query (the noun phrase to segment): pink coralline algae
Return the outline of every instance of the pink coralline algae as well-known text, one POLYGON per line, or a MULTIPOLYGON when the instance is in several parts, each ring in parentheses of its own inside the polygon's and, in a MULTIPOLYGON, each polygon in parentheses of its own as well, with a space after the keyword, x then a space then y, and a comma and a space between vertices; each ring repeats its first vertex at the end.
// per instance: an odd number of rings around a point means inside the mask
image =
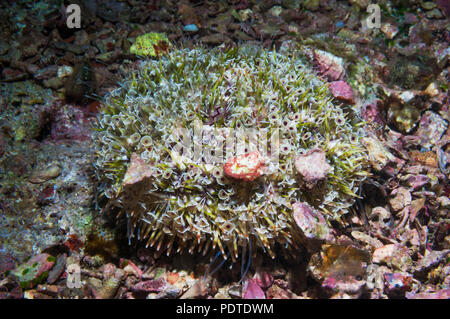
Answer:
POLYGON ((253 279, 249 279, 244 286, 243 292, 243 299, 265 299, 265 296, 264 292, 258 284, 256 280, 253 279))
POLYGON ((224 172, 227 176, 245 181, 252 181, 262 175, 264 171, 264 159, 258 151, 257 151, 231 158, 224 165, 224 172))
POLYGON ((301 176, 305 184, 306 188, 311 189, 320 181, 325 179, 327 175, 331 170, 331 166, 327 163, 326 159, 326 155, 324 151, 318 149, 314 149, 309 151, 303 155, 299 155, 295 158, 295 162, 294 164, 297 171, 301 176))
POLYGON ((330 93, 331 92, 334 97, 343 102, 350 104, 354 104, 354 98, 352 88, 344 81, 334 81, 329 84, 330 93))

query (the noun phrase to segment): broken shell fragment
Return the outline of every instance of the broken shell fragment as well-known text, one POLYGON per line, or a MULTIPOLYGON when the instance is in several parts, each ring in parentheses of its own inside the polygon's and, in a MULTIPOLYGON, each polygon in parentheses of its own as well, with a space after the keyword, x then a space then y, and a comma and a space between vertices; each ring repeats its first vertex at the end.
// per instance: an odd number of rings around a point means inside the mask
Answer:
POLYGON ((296 156, 294 164, 297 172, 301 175, 302 179, 305 183, 306 188, 311 189, 319 182, 325 179, 327 175, 331 170, 331 166, 327 163, 326 158, 325 152, 319 149, 312 149, 305 154, 296 156))
POLYGON ((32 173, 32 174, 29 179, 29 182, 35 184, 40 184, 57 177, 61 174, 62 170, 62 169, 59 163, 55 163, 50 165, 46 168, 42 170, 38 170, 32 173))
POLYGON ((146 164, 144 160, 137 155, 136 153, 132 153, 130 163, 123 180, 122 186, 124 187, 130 185, 135 184, 143 180, 152 176, 152 168, 150 165, 146 164))
POLYGON ((264 159, 258 151, 257 151, 231 158, 224 165, 224 171, 226 175, 232 178, 239 179, 245 181, 253 181, 264 173, 264 159))

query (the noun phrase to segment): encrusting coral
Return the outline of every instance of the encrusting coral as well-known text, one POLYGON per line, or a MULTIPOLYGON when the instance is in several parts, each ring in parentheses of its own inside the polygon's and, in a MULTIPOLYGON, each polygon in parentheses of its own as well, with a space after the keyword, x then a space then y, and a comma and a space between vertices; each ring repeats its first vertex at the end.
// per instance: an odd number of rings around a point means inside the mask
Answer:
POLYGON ((358 142, 362 135, 361 122, 352 114, 347 114, 343 106, 335 104, 325 82, 316 77, 304 61, 300 53, 277 53, 248 46, 239 48, 195 49, 174 49, 158 59, 142 60, 134 74, 106 97, 98 121, 96 170, 100 179, 101 193, 108 198, 108 207, 116 207, 128 217, 130 238, 136 238, 169 254, 175 251, 221 252, 225 259, 230 255, 233 261, 250 246, 261 248, 273 258, 276 243, 292 252, 292 248, 298 246, 299 231, 293 216, 293 203, 304 202, 322 212, 326 220, 339 219, 354 202, 359 184, 365 177, 366 154, 358 142), (237 132, 256 132, 264 135, 267 141, 277 141, 266 147, 261 146, 261 135, 254 139, 251 134, 233 135, 237 132), (234 135, 247 143, 241 148, 226 143, 234 135), (226 154, 221 161, 213 161, 205 155, 216 152, 226 154), (179 146, 187 134, 189 143, 181 152, 179 146), (307 174, 309 164, 313 173, 307 174), (309 159, 311 163, 297 163, 309 159), (200 125, 202 134, 197 134, 200 125))

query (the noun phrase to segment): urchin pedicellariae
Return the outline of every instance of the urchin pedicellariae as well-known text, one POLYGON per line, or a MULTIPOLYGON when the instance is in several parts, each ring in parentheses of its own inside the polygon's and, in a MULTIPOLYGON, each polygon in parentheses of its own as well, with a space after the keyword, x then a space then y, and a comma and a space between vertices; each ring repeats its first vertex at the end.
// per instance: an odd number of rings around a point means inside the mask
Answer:
POLYGON ((129 218, 130 234, 167 253, 184 250, 203 252, 220 249, 224 257, 228 254, 236 261, 240 250, 250 244, 259 247, 274 257, 273 248, 276 242, 288 248, 297 246, 298 228, 292 216, 292 203, 305 202, 323 212, 327 219, 338 219, 353 203, 359 183, 364 177, 365 155, 358 142, 362 133, 359 121, 345 113, 340 106, 334 103, 325 83, 315 76, 297 53, 287 55, 250 47, 226 49, 176 49, 157 60, 142 61, 132 77, 107 96, 99 117, 97 141, 98 153, 95 163, 100 178, 101 192, 129 218), (224 163, 208 163, 174 151, 180 136, 174 133, 182 129, 193 135, 193 148, 202 143, 204 149, 221 147, 213 137, 221 136, 224 140, 230 131, 254 129, 266 132, 269 140, 278 131, 280 143, 265 150, 259 148, 253 140, 246 140, 248 147, 226 158, 224 163), (311 154, 325 163, 327 178, 319 183, 306 184, 298 176, 302 166, 294 161, 304 154, 311 154), (254 171, 242 171, 241 162, 259 160, 254 171), (203 126, 203 135, 197 139, 194 134, 196 122, 203 126), (269 160, 275 151, 278 155, 276 165, 269 160))

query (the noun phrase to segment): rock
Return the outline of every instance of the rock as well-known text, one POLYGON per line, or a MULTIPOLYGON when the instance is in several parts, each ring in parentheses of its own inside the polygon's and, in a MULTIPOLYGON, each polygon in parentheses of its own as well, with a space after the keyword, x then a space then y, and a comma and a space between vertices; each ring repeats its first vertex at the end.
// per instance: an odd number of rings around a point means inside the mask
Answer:
POLYGON ((57 68, 57 74, 58 78, 64 78, 70 76, 73 72, 73 68, 70 66, 65 65, 57 68))
POLYGON ((379 264, 385 264, 395 269, 399 269, 401 271, 408 271, 412 265, 412 261, 409 252, 408 248, 402 245, 398 244, 389 244, 376 249, 374 250, 372 257, 372 262, 379 264))
POLYGON ((419 123, 419 126, 415 135, 419 137, 421 146, 425 148, 430 149, 439 141, 442 135, 446 132, 448 125, 446 121, 442 117, 435 113, 431 111, 426 111, 422 116, 419 123))
POLYGON ((21 265, 11 272, 18 278, 22 290, 23 289, 29 289, 34 287, 46 279, 50 270, 54 266, 55 262, 55 258, 47 253, 43 253, 38 255, 33 256, 25 263, 21 265))
POLYGON ((407 181, 408 186, 410 186, 412 191, 419 189, 425 185, 429 182, 430 182, 430 178, 428 176, 420 174, 417 175, 409 176, 406 181, 407 181))
POLYGON ((143 274, 142 270, 137 267, 131 260, 127 260, 122 258, 120 260, 120 265, 123 269, 127 275, 132 275, 138 278, 141 278, 143 274))
POLYGON ((333 240, 333 237, 330 228, 329 228, 325 219, 321 213, 313 208, 307 204, 302 202, 297 202, 292 204, 293 212, 293 216, 296 223, 299 228, 303 238, 309 251, 317 251, 322 243, 333 240))
POLYGON ((248 279, 244 285, 243 290, 243 299, 265 299, 265 295, 264 292, 258 284, 256 280, 252 279, 248 279))
POLYGON ((425 256, 418 261, 414 269, 414 272, 424 272, 429 270, 433 267, 444 261, 450 254, 450 250, 436 251, 434 250, 430 252, 426 250, 425 256))
POLYGON ((436 200, 439 204, 440 207, 444 209, 449 209, 450 207, 450 201, 449 197, 445 196, 441 196, 436 199, 436 200))
POLYGON ((39 169, 33 172, 29 178, 29 182, 35 184, 40 184, 57 177, 61 174, 62 170, 62 169, 59 163, 54 163, 43 169, 41 170, 39 169))
POLYGON ((367 152, 368 152, 369 162, 373 168, 377 171, 382 171, 392 176, 398 173, 398 171, 404 166, 404 161, 394 156, 378 139, 370 137, 364 137, 361 141, 366 148, 367 152))
POLYGON ((359 231, 352 231, 351 234, 355 239, 365 243, 375 248, 378 248, 383 246, 383 245, 379 240, 364 233, 359 231))
POLYGON ((193 33, 197 32, 199 30, 197 26, 194 24, 190 24, 183 26, 183 31, 193 33))
POLYGON ((58 66, 54 65, 52 65, 40 69, 36 72, 33 75, 35 79, 40 80, 48 80, 52 78, 57 76, 58 72, 58 66))
POLYGON ((133 290, 131 291, 140 292, 160 292, 167 288, 169 285, 164 278, 160 277, 160 278, 152 280, 144 281, 139 282, 131 288, 133 290))
POLYGON ((434 292, 430 292, 416 293, 410 292, 412 293, 406 293, 406 298, 409 299, 450 299, 450 289, 444 289, 434 292))
POLYGON ((367 267, 370 261, 370 254, 365 251, 350 245, 324 244, 320 252, 313 255, 310 260, 308 268, 313 278, 320 282, 323 288, 327 291, 336 293, 341 292, 357 297, 361 295, 365 287, 367 274, 367 267))
POLYGON ((65 271, 67 255, 64 253, 58 255, 55 266, 51 269, 48 275, 47 281, 49 284, 53 284, 63 273, 65 271))
POLYGON ((285 290, 277 285, 276 286, 275 284, 268 288, 268 289, 266 293, 267 297, 267 299, 292 299, 292 293, 289 292, 285 290))
POLYGON ((318 0, 304 0, 302 4, 305 9, 312 11, 316 11, 319 7, 320 1, 318 0))
POLYGON ((55 90, 62 88, 64 85, 64 80, 58 77, 54 77, 43 81, 43 85, 48 88, 51 88, 55 90))
POLYGON ((426 13, 426 17, 430 19, 439 19, 443 18, 443 16, 442 11, 436 8, 427 12, 426 13))
POLYGON ((200 38, 199 37, 199 42, 203 42, 202 43, 215 46, 218 45, 231 43, 232 41, 230 38, 223 34, 219 33, 214 33, 216 34, 207 35, 200 38))
POLYGON ((207 292, 208 282, 204 282, 203 280, 198 280, 179 298, 182 299, 191 299, 204 296, 207 292))
POLYGON ((385 34, 388 39, 392 39, 397 35, 399 30, 397 26, 390 23, 384 23, 381 27, 381 31, 385 34))
POLYGON ((273 276, 272 275, 269 271, 266 271, 258 270, 253 278, 262 289, 266 289, 270 287, 273 284, 274 280, 273 276))
POLYGON ((343 102, 350 104, 355 104, 354 100, 352 88, 344 81, 334 81, 329 84, 330 93, 331 92, 334 97, 343 102))
POLYGON ((391 193, 392 198, 389 199, 389 202, 393 211, 396 212, 400 211, 411 204, 412 198, 410 193, 409 190, 403 187, 400 187, 396 189, 391 193))
POLYGON ((386 273, 385 275, 384 273, 385 285, 385 290, 387 294, 392 294, 396 295, 400 293, 403 293, 410 290, 411 289, 413 276, 407 273, 386 273))
POLYGON ((224 165, 224 173, 229 177, 240 180, 247 181, 252 181, 264 174, 264 159, 258 151, 256 151, 229 159, 224 165))
POLYGON ((142 56, 151 56, 155 57, 168 52, 172 45, 167 37, 165 33, 155 33, 147 33, 136 38, 136 40, 130 48, 130 53, 142 56))
POLYGON ((319 182, 324 180, 327 176, 331 169, 331 166, 327 163, 326 154, 325 152, 319 149, 312 149, 304 154, 296 156, 295 159, 294 165, 297 171, 300 175, 307 189, 311 189, 319 182))
POLYGON ((313 57, 314 63, 318 69, 319 73, 324 76, 330 81, 334 81, 341 80, 345 74, 344 61, 343 59, 332 54, 328 52, 320 50, 314 50, 313 57))
POLYGON ((14 259, 11 255, 1 252, 0 253, 0 278, 3 278, 3 275, 9 271, 15 269, 16 267, 16 265, 14 259))
POLYGON ((298 10, 300 7, 300 0, 282 0, 281 3, 282 7, 288 9, 294 9, 298 10))

